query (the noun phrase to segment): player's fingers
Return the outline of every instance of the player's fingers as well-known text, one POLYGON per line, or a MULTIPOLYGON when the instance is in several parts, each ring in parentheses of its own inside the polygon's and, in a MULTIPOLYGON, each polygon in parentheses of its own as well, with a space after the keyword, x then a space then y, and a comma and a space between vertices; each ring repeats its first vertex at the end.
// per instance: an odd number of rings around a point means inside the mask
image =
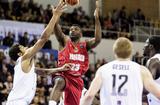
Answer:
POLYGON ((67 4, 65 5, 61 8, 61 11, 65 11, 69 8, 67 8, 67 4))
POLYGON ((99 0, 96 0, 96 8, 99 8, 99 0))
POLYGON ((57 9, 62 11, 63 10, 67 8, 67 5, 63 4, 59 6, 58 5, 57 9))
POLYGON ((65 8, 61 10, 62 12, 67 11, 68 8, 65 8))
POLYGON ((67 64, 69 68, 72 68, 73 64, 71 63, 69 63, 67 64))
POLYGON ((67 67, 70 68, 72 67, 72 64, 68 63, 70 64, 67 64, 67 67))
POLYGON ((56 7, 55 7, 52 5, 51 4, 52 12, 54 11, 56 7))
POLYGON ((60 5, 65 1, 63 0, 59 0, 58 6, 59 5, 60 5))
POLYGON ((63 0, 60 0, 57 6, 57 10, 58 9, 63 5, 63 0))
POLYGON ((59 8, 61 8, 67 3, 62 0, 59 5, 59 8))

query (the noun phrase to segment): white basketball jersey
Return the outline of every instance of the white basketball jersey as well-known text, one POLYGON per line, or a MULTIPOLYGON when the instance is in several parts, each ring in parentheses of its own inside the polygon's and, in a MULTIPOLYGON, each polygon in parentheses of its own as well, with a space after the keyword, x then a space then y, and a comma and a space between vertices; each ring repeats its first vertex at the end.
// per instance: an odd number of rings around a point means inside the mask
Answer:
POLYGON ((27 101, 28 103, 29 104, 32 100, 35 94, 36 88, 36 84, 37 78, 36 74, 34 70, 35 69, 34 64, 33 62, 30 72, 26 73, 25 73, 22 71, 21 62, 22 57, 19 57, 17 61, 17 63, 14 68, 14 74, 13 87, 10 93, 9 92, 8 100, 6 101, 11 101, 22 100, 20 99, 27 101))
MULTIPOLYGON (((149 93, 147 96, 149 105, 160 105, 160 100, 156 98, 153 94, 149 93)), ((158 58, 160 61, 160 54, 155 54, 153 57, 148 60, 147 65, 149 65, 151 59, 156 58, 158 58)), ((160 86, 160 76, 156 81, 155 79, 156 83, 158 83, 160 86)))
POLYGON ((102 85, 100 91, 100 99, 101 105, 142 105, 142 99, 143 83, 141 77, 140 69, 140 65, 134 62, 127 60, 129 61, 122 61, 117 60, 113 61, 100 67, 97 73, 99 73, 102 77, 102 85))

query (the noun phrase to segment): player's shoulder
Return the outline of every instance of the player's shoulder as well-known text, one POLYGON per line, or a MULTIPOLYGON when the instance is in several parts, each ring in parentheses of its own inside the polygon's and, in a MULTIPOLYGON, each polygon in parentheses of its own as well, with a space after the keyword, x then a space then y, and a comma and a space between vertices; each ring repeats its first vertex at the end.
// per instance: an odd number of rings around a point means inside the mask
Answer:
POLYGON ((22 59, 22 56, 20 56, 16 61, 16 65, 20 63, 21 63, 22 59))
POLYGON ((87 42, 82 40, 82 41, 79 42, 80 45, 86 46, 87 42))
POLYGON ((160 53, 156 53, 152 58, 160 58, 160 53))
POLYGON ((148 60, 148 64, 149 63, 152 61, 158 60, 157 61, 159 60, 160 62, 160 54, 158 54, 160 53, 156 54, 148 60))
POLYGON ((102 71, 106 70, 111 67, 114 61, 110 61, 112 62, 109 62, 99 67, 98 71, 102 71))
POLYGON ((146 74, 150 73, 148 68, 142 65, 140 65, 140 70, 142 75, 146 75, 146 74))
POLYGON ((154 59, 159 60, 160 60, 160 54, 158 54, 160 53, 156 54, 147 61, 156 60, 154 59))
POLYGON ((149 68, 148 70, 145 66, 141 66, 141 76, 143 80, 148 78, 152 77, 152 75, 150 71, 149 72, 149 68))
POLYGON ((147 61, 147 67, 158 67, 159 69, 160 65, 160 54, 157 54, 155 55, 147 61))

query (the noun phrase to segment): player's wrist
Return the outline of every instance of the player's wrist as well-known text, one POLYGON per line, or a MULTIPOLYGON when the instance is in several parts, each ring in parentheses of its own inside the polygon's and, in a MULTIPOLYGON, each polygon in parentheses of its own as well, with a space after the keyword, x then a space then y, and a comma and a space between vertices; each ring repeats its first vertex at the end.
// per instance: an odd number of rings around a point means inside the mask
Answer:
POLYGON ((61 15, 57 13, 54 13, 52 17, 53 18, 57 20, 58 20, 61 15))
POLYGON ((59 67, 58 71, 62 71, 64 69, 63 65, 62 67, 59 67))
POLYGON ((98 21, 99 21, 99 16, 95 16, 95 20, 98 21))

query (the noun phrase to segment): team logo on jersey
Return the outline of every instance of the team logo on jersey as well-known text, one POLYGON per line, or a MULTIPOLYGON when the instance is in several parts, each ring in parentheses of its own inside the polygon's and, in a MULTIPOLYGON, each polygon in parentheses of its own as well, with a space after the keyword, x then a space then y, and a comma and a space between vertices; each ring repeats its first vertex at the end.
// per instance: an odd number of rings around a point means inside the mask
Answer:
POLYGON ((85 47, 81 44, 80 43, 80 48, 84 48, 85 47))
POLYGON ((73 53, 69 54, 69 59, 72 60, 76 60, 84 62, 85 58, 85 56, 81 54, 71 54, 73 53))

